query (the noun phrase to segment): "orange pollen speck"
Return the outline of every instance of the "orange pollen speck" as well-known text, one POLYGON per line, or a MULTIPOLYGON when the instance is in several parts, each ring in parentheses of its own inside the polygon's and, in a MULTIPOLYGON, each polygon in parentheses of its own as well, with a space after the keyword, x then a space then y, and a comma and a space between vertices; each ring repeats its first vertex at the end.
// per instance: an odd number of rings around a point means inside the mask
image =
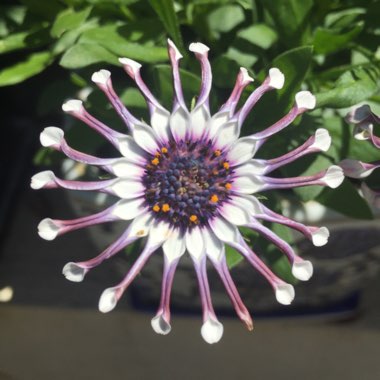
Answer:
POLYGON ((231 183, 226 183, 225 186, 226 189, 229 190, 233 187, 232 186, 231 183))
POLYGON ((224 162, 223 165, 224 169, 228 170, 229 168, 230 167, 228 162, 224 162))
POLYGON ((162 147, 164 148, 161 148, 161 152, 165 154, 168 153, 168 149, 166 147, 162 147))
POLYGON ((155 154, 155 158, 156 156, 157 158, 161 156, 160 152, 156 152, 155 154))
POLYGON ((214 153, 215 156, 218 157, 221 155, 221 151, 220 150, 216 150, 214 153))
POLYGON ((219 200, 218 196, 214 194, 213 194, 210 199, 211 202, 213 203, 217 203, 219 200))
POLYGON ((162 207, 162 211, 164 212, 168 212, 170 209, 170 208, 169 204, 164 204, 162 207))
POLYGON ((156 166, 158 165, 160 161, 159 160, 157 157, 152 160, 151 161, 152 164, 156 166))
POLYGON ((199 218, 195 215, 191 215, 189 218, 191 222, 196 222, 198 219, 199 218))
POLYGON ((153 211, 155 212, 159 212, 160 210, 160 206, 157 204, 156 203, 153 207, 153 211))

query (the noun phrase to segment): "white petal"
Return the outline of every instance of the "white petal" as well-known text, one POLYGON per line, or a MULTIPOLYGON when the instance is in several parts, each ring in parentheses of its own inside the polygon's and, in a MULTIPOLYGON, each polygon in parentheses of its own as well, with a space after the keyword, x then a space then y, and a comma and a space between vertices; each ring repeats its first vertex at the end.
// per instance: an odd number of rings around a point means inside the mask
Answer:
POLYGON ((189 115, 187 111, 180 107, 171 115, 170 120, 170 128, 173 136, 176 142, 178 142, 182 140, 185 140, 187 131, 188 131, 189 119, 189 115))
POLYGON ((142 213, 144 209, 142 206, 144 202, 144 198, 135 198, 133 199, 125 199, 121 200, 117 203, 112 211, 112 214, 123 220, 131 220, 142 213))
POLYGON ((312 241, 315 246, 324 246, 326 243, 327 245, 328 239, 330 234, 328 229, 326 227, 322 227, 320 228, 314 232, 312 232, 312 241))
POLYGON ((283 87, 285 78, 284 79, 284 74, 277 68, 271 68, 269 71, 269 78, 270 76, 269 86, 270 86, 276 89, 280 89, 283 87))
POLYGON ((251 218, 248 212, 241 207, 240 207, 236 204, 235 204, 227 202, 221 207, 220 211, 224 218, 234 225, 244 225, 248 224, 251 220, 251 218))
POLYGON ((311 110, 315 108, 316 104, 316 99, 314 95, 309 91, 300 91, 295 95, 295 99, 297 107, 300 109, 302 108, 311 110))
POLYGON ((247 137, 243 137, 236 141, 237 142, 233 145, 228 153, 228 159, 230 162, 231 166, 236 166, 244 163, 252 158, 256 152, 256 142, 253 138, 247 137))
POLYGON ((100 298, 98 308, 99 306, 99 310, 103 313, 106 313, 112 311, 115 307, 117 303, 117 298, 116 294, 118 289, 117 287, 112 287, 104 290, 100 298))
POLYGON ((34 175, 31 179, 31 188, 34 189, 40 189, 50 182, 54 182, 55 180, 55 176, 53 172, 51 171, 44 171, 34 175))
POLYGON ((62 271, 63 275, 65 276, 67 280, 74 282, 82 282, 87 272, 86 269, 73 262, 68 262, 64 267, 62 271))
POLYGON ((127 137, 121 138, 119 140, 119 147, 120 153, 130 161, 139 164, 144 165, 146 162, 146 152, 139 147, 130 136, 125 136, 127 137))
POLYGON ((142 149, 151 154, 155 154, 159 149, 157 142, 158 138, 152 128, 145 124, 138 124, 134 125, 133 132, 133 137, 135 141, 142 149))
POLYGON ((178 228, 177 228, 172 231, 172 232, 170 236, 165 242, 163 245, 163 251, 165 255, 169 262, 171 262, 177 259, 182 256, 185 252, 186 248, 184 235, 181 234, 178 228))
POLYGON ((201 43, 197 42, 198 43, 191 43, 189 46, 189 50, 195 53, 204 54, 205 54, 211 49, 205 45, 201 43))
POLYGON ((228 111, 226 112, 219 112, 212 116, 208 123, 207 128, 209 135, 209 136, 212 140, 218 134, 221 127, 224 124, 229 121, 229 113, 228 111))
POLYGON ((295 262, 292 267, 292 272, 293 276, 299 280, 304 281, 308 281, 311 277, 313 273, 313 266, 311 262, 307 260, 301 260, 303 261, 295 262))
POLYGON ((53 220, 49 218, 45 218, 39 223, 38 228, 38 233, 40 237, 44 239, 49 241, 54 240, 57 236, 60 229, 60 227, 55 224, 53 220))
POLYGON ((145 189, 144 185, 140 182, 136 180, 123 178, 118 180, 112 185, 108 188, 117 196, 124 199, 129 199, 138 197, 144 194, 145 189))
POLYGON ((121 158, 111 164, 112 169, 114 174, 119 177, 140 177, 142 176, 144 172, 144 168, 126 159, 122 158, 121 158))
POLYGON ((167 144, 171 136, 170 128, 169 123, 170 117, 170 113, 166 110, 162 108, 160 108, 154 107, 154 108, 151 114, 151 125, 154 131, 159 138, 162 144, 167 144))
POLYGON ((80 113, 84 111, 83 102, 80 100, 72 99, 67 101, 62 105, 62 109, 64 112, 71 113, 80 113))
POLYGON ((196 226, 190 230, 187 231, 185 236, 186 246, 187 250, 192 257, 196 260, 200 260, 204 255, 204 243, 202 234, 200 228, 196 226))
POLYGON ((234 122, 228 122, 221 125, 214 137, 215 145, 219 148, 223 149, 225 146, 230 145, 235 142, 238 138, 240 133, 239 128, 237 121, 232 121, 234 122))
POLYGON ((326 184, 328 186, 331 188, 336 188, 341 185, 344 179, 344 173, 342 168, 338 166, 334 165, 330 167, 329 167, 325 175, 322 179, 326 184))
POLYGON ((118 58, 119 61, 124 67, 127 71, 130 76, 134 78, 136 74, 140 69, 142 66, 141 64, 131 59, 127 58, 118 58))
POLYGON ((221 217, 215 217, 214 219, 209 222, 210 226, 217 237, 222 241, 227 243, 236 242, 238 241, 238 238, 239 234, 237 229, 236 226, 230 223, 223 218, 221 217))
POLYGON ((209 318, 202 326, 201 330, 201 334, 203 338, 207 343, 211 344, 219 342, 223 335, 223 333, 224 329, 222 324, 218 321, 209 318))
POLYGON ((221 242, 216 236, 213 232, 206 228, 204 229, 203 230, 203 237, 205 246, 205 250, 206 254, 212 261, 217 262, 218 262, 223 258, 224 254, 224 243, 221 242))
POLYGON ((237 192, 247 194, 251 194, 259 191, 264 188, 265 184, 263 180, 259 177, 254 175, 244 175, 246 176, 241 176, 234 179, 232 186, 233 190, 237 192))
POLYGON ((251 175, 249 174, 261 175, 265 174, 265 171, 267 167, 265 164, 265 161, 262 160, 252 159, 243 164, 239 166, 234 168, 234 173, 235 171, 236 176, 251 175))
POLYGON ((111 75, 110 71, 103 69, 93 73, 91 79, 94 83, 101 85, 106 85, 111 75))
POLYGON ((151 321, 151 325, 154 331, 158 334, 165 335, 169 334, 171 330, 171 325, 161 316, 163 315, 156 315, 151 321))
POLYGON ((262 208, 260 203, 256 197, 250 195, 240 194, 242 195, 231 196, 231 202, 239 205, 251 215, 253 216, 255 215, 262 214, 262 208))
POLYGON ((322 128, 318 128, 315 134, 315 140, 311 147, 325 152, 330 148, 332 139, 329 133, 326 129, 322 128))
POLYGON ((207 123, 210 118, 210 114, 208 109, 203 105, 201 105, 197 107, 190 113, 190 120, 191 132, 192 136, 194 139, 198 139, 202 137, 206 129, 206 127, 207 123))
POLYGON ((41 132, 40 137, 40 141, 42 146, 47 147, 55 145, 60 145, 64 137, 64 133, 62 129, 55 127, 47 127, 41 132))
POLYGON ((173 49, 175 53, 175 60, 181 60, 179 59, 183 58, 182 54, 181 54, 176 46, 171 39, 167 39, 167 41, 171 49, 173 49))
POLYGON ((160 245, 170 237, 171 233, 171 228, 169 224, 165 222, 160 221, 156 221, 151 227, 149 233, 149 239, 148 241, 149 245, 153 246, 160 245))
POLYGON ((293 286, 285 283, 283 284, 276 285, 275 290, 275 295, 277 300, 280 304, 287 305, 292 304, 290 303, 294 300, 295 292, 293 286))
POLYGON ((360 140, 366 140, 370 139, 373 133, 373 124, 371 123, 366 122, 355 126, 354 129, 353 134, 355 139, 360 140))
POLYGON ((143 237, 148 235, 152 222, 152 218, 150 213, 146 212, 139 215, 131 222, 130 229, 130 233, 129 233, 132 238, 134 236, 139 237, 143 237))

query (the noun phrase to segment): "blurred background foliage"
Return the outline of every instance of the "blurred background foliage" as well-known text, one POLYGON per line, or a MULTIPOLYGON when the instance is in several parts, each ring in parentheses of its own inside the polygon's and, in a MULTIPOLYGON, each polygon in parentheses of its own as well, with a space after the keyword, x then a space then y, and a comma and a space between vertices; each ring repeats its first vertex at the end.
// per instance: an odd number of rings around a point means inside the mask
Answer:
MULTIPOLYGON (((213 88, 211 104, 214 111, 228 97, 240 66, 247 67, 255 81, 243 94, 243 100, 264 78, 269 68, 275 66, 284 72, 286 79, 284 89, 266 95, 255 108, 245 124, 243 133, 247 134, 264 128, 284 115, 292 105, 295 93, 301 89, 308 89, 317 95, 317 109, 296 120, 293 125, 266 144, 260 153, 261 158, 278 156, 301 144, 319 127, 327 128, 333 137, 333 146, 327 153, 305 158, 280 171, 283 176, 309 175, 347 157, 370 161, 380 158, 378 151, 351 138, 351 130, 342 117, 350 106, 365 101, 370 104, 375 112, 380 112, 379 74, 380 70, 380 1, 374 0, 154 0, 146 1, 130 0, 16 0, 3 3, 0 7, 0 50, 2 65, 0 72, 0 86, 14 86, 38 75, 39 85, 38 92, 30 95, 36 99, 36 112, 39 117, 48 119, 60 113, 60 107, 65 98, 82 97, 91 111, 115 128, 122 127, 100 91, 95 91, 90 79, 92 73, 101 68, 111 69, 115 87, 126 105, 140 117, 148 119, 145 102, 132 83, 119 66, 118 57, 127 57, 144 63, 143 76, 163 104, 170 109, 172 99, 171 72, 167 57, 166 38, 172 38, 184 56, 181 65, 183 85, 189 104, 199 89, 199 64, 186 50, 190 42, 200 41, 211 47, 210 58, 213 70, 213 88)), ((341 187, 333 191, 319 187, 310 187, 280 193, 272 192, 265 201, 274 209, 281 211, 281 200, 287 199, 293 203, 314 200, 347 216, 357 218, 372 218, 371 211, 367 204, 357 193, 356 184, 346 180, 341 187)), ((77 123, 70 119, 65 121, 71 143, 77 148, 92 152, 99 151, 106 152, 100 139, 83 126, 72 128, 77 123)), ((280 260, 277 252, 251 234, 251 242, 263 246, 269 260, 277 271, 286 275, 286 260, 280 260)), ((53 154, 40 150, 35 161, 40 164, 49 164, 55 160, 53 154)), ((291 241, 291 235, 285 227, 276 226, 276 233, 291 241)), ((238 259, 231 250, 229 257, 231 265, 238 259)), ((380 183, 374 175, 372 181, 380 183)))

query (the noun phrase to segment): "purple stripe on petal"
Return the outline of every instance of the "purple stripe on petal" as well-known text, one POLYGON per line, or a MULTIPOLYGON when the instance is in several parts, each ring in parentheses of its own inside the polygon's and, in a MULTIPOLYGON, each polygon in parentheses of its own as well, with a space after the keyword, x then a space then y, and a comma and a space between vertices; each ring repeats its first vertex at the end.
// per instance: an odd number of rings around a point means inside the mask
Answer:
POLYGON ((131 132, 133 125, 139 122, 128 110, 122 102, 114 90, 111 79, 111 73, 107 70, 101 70, 92 74, 92 81, 97 84, 99 88, 103 91, 111 103, 114 108, 126 125, 131 132))
POLYGON ((201 43, 190 43, 189 50, 193 52, 199 61, 201 65, 201 75, 202 77, 200 93, 197 101, 196 106, 197 107, 203 104, 209 109, 209 96, 211 88, 212 82, 212 73, 210 63, 208 59, 208 54, 209 48, 205 45, 201 43))

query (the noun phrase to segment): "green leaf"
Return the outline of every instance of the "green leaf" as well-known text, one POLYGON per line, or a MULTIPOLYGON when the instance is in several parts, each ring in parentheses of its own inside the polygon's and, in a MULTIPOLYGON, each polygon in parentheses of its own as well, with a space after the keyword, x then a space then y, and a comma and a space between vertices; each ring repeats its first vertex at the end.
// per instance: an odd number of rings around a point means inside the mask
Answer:
POLYGON ((176 45, 183 50, 183 43, 181 33, 179 27, 179 23, 175 11, 174 4, 173 0, 149 0, 150 4, 157 14, 162 22, 167 32, 171 37, 176 45))
POLYGON ((229 246, 226 245, 226 255, 227 265, 230 269, 234 267, 240 263, 243 259, 243 256, 233 248, 229 246))
POLYGON ((280 38, 284 45, 289 46, 297 46, 303 39, 303 35, 307 27, 309 20, 309 15, 313 6, 313 0, 260 0, 261 4, 269 13, 272 18, 280 38))
POLYGON ((59 13, 52 26, 51 31, 51 35, 56 38, 61 37, 65 32, 79 27, 83 23, 85 22, 89 15, 93 7, 88 7, 80 11, 76 12, 72 9, 67 9, 59 13))
POLYGON ((251 43, 252 44, 262 48, 263 49, 267 49, 271 47, 276 41, 278 37, 274 29, 265 24, 256 24, 241 30, 237 34, 237 36, 251 43))
POLYGON ((308 71, 312 58, 313 49, 312 46, 303 46, 285 52, 275 58, 272 63, 273 67, 279 68, 283 73, 285 77, 285 83, 283 88, 279 92, 281 102, 289 104, 293 103, 295 94, 299 91, 301 86, 308 71))
POLYGON ((220 32, 224 33, 228 32, 234 28, 239 24, 245 19, 243 10, 240 6, 234 5, 226 5, 220 7, 216 9, 210 13, 207 18, 210 29, 214 32, 215 36, 218 36, 220 32))
POLYGON ((336 189, 326 189, 318 196, 317 201, 322 204, 344 215, 355 218, 362 219, 372 219, 373 215, 370 208, 367 203, 359 194, 356 188, 352 184, 349 179, 346 179, 341 186, 336 189))
POLYGON ((28 49, 36 48, 45 44, 49 41, 49 36, 46 28, 36 27, 38 28, 32 28, 31 30, 12 34, 0 40, 0 54, 7 53, 13 51, 27 48, 28 49))
POLYGON ((82 34, 79 40, 80 43, 86 43, 97 44, 102 46, 111 52, 121 57, 126 57, 143 62, 153 63, 167 61, 167 48, 156 46, 151 42, 145 44, 129 42, 127 40, 123 34, 129 26, 114 24, 101 27, 94 28, 87 31, 82 34))
POLYGON ((340 108, 349 107, 367 99, 375 93, 378 89, 379 68, 373 65, 372 67, 359 67, 346 72, 339 77, 331 90, 316 94, 317 102, 317 107, 323 107, 340 108))
POLYGON ((100 45, 95 44, 83 43, 77 43, 77 44, 68 49, 62 57, 60 61, 60 65, 68 69, 72 69, 85 67, 95 63, 104 62, 116 65, 118 65, 118 61, 116 56, 100 45))
POLYGON ((250 120, 246 124, 255 125, 258 130, 262 129, 283 117, 293 103, 295 94, 299 91, 310 65, 312 57, 312 47, 306 46, 289 50, 280 55, 273 60, 272 67, 277 67, 285 74, 285 82, 284 87, 280 90, 271 92, 265 95, 255 107, 254 111, 250 116, 250 120))
POLYGON ((351 47, 347 44, 350 42, 357 36, 358 36, 363 29, 364 25, 364 22, 359 22, 350 30, 346 32, 342 32, 341 30, 337 29, 329 29, 320 27, 316 29, 313 42, 315 51, 318 54, 328 54, 335 53, 342 49, 348 49, 351 47))
POLYGON ((48 52, 40 52, 38 53, 34 53, 28 56, 26 60, 18 63, 10 67, 8 67, 0 71, 0 86, 4 86, 16 84, 21 82, 43 71, 46 67, 52 63, 52 55, 48 52))
POLYGON ((19 0, 22 4, 26 5, 28 11, 42 19, 52 20, 63 8, 63 4, 58 0, 50 0, 46 1, 36 0, 19 0))

